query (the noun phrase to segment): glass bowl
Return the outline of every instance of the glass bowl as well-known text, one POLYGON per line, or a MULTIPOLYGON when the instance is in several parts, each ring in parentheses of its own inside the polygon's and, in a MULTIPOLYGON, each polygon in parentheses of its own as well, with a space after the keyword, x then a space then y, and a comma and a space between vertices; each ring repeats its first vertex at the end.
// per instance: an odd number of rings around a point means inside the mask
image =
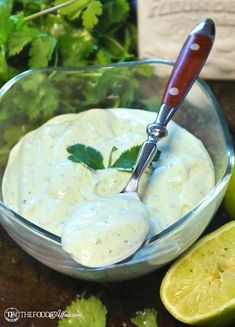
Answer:
MULTIPOLYGON (((10 236, 28 253, 42 263, 62 273, 81 279, 97 281, 116 281, 130 279, 148 273, 161 267, 177 257, 198 239, 212 218, 222 200, 232 171, 234 155, 230 135, 219 105, 207 85, 202 80, 198 79, 174 117, 175 121, 199 138, 203 142, 211 157, 214 166, 216 178, 216 185, 199 204, 188 213, 156 236, 155 241, 135 254, 130 260, 102 268, 94 269, 81 266, 62 250, 59 236, 54 235, 25 219, 2 203, 0 203, 1 223, 10 236)), ((59 114, 79 112, 93 108, 108 108, 117 107, 138 108, 157 112, 165 85, 171 71, 173 63, 156 59, 124 63, 106 66, 99 66, 76 68, 52 68, 29 70, 13 78, 0 89, 0 126, 1 130, 0 145, 0 174, 2 178, 10 149, 24 134, 37 127, 50 118, 59 114), (161 71, 161 77, 157 77, 157 71, 161 71)))

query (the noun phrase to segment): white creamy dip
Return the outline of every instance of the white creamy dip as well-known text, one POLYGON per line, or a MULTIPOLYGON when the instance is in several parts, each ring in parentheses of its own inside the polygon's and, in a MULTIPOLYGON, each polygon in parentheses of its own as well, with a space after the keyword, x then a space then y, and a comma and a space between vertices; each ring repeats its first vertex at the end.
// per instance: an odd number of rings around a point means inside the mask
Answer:
POLYGON ((106 197, 102 197, 90 202, 83 203, 64 224, 62 234, 62 247, 67 252, 77 261, 82 264, 89 267, 100 267, 118 262, 128 257, 139 249, 150 229, 149 216, 146 206, 140 201, 136 193, 124 193, 113 195, 106 197))
MULTIPOLYGON (((83 164, 75 163, 67 159, 68 155, 66 147, 78 143, 94 147, 103 154, 106 167, 112 146, 116 146, 118 150, 113 153, 113 160, 119 157, 122 152, 137 144, 142 144, 146 137, 145 126, 155 120, 157 114, 141 110, 117 108, 119 109, 94 109, 77 114, 67 114, 55 117, 37 129, 25 135, 11 151, 3 180, 3 194, 4 202, 21 215, 43 228, 57 235, 61 235, 63 224, 71 217, 75 217, 80 205, 88 201, 92 201, 100 197, 119 193, 128 181, 130 173, 110 168, 102 170, 94 170, 86 168, 83 164)), ((211 160, 201 141, 172 121, 168 126, 169 135, 158 143, 161 154, 159 161, 154 165, 154 169, 147 169, 140 181, 139 194, 149 213, 151 222, 151 234, 156 233, 166 228, 192 209, 208 192, 214 186, 214 172, 211 160)), ((94 242, 97 238, 96 222, 90 232, 94 237, 94 242)), ((134 232, 130 230, 129 239, 130 240, 134 232)), ((123 239, 128 239, 126 234, 123 239)))

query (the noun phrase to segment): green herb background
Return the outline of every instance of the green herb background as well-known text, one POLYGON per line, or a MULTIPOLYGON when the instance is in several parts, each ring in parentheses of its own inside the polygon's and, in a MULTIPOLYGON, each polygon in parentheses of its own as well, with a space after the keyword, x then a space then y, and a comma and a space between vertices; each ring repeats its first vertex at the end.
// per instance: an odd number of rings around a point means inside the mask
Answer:
POLYGON ((131 22, 130 14, 131 10, 129 1, 125 0, 71 0, 67 1, 61 0, 52 1, 46 0, 0 0, 0 84, 4 83, 16 74, 30 68, 34 68, 50 66, 77 66, 95 64, 107 64, 113 62, 130 60, 136 58, 136 48, 137 40, 135 24, 131 22))
POLYGON ((87 68, 95 65, 129 61, 136 58, 137 39, 136 26, 133 22, 129 0, 71 0, 67 1, 29 0, 0 0, 0 84, 2 85, 17 74, 30 68, 52 67, 44 71, 37 71, 32 74, 24 74, 0 99, 0 127, 3 136, 0 140, 0 168, 4 169, 9 151, 16 142, 26 133, 36 128, 54 116, 66 113, 76 113, 96 107, 103 108, 121 107, 138 108, 156 111, 159 105, 157 99, 148 95, 147 91, 155 84, 150 81, 153 76, 153 68, 149 65, 132 65, 111 69, 87 68), (55 71, 53 67, 63 67, 67 66, 80 67, 80 70, 55 71), (146 88, 146 79, 149 83, 146 88))

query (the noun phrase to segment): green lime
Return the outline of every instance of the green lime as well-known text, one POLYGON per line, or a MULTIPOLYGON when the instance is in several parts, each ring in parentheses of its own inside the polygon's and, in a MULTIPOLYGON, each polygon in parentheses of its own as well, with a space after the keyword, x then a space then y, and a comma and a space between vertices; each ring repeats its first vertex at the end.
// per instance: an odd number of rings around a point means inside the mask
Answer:
POLYGON ((226 210, 226 211, 231 219, 235 219, 235 168, 231 177, 231 179, 228 186, 224 199, 224 206, 226 210))
POLYGON ((170 267, 162 282, 160 290, 160 295, 163 303, 169 312, 177 319, 188 324, 198 326, 214 327, 219 326, 229 326, 229 324, 235 325, 235 220, 221 227, 212 233, 207 235, 199 241, 192 247, 170 267))

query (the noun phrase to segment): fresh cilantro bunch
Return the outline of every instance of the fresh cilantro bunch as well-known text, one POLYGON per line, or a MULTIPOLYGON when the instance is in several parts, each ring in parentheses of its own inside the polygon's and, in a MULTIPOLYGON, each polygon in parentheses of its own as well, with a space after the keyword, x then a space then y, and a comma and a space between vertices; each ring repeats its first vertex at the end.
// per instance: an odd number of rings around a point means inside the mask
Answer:
POLYGON ((136 26, 130 22, 130 6, 128 0, 0 0, 0 85, 18 73, 29 68, 52 66, 86 66, 86 69, 71 74, 67 71, 56 72, 48 70, 43 72, 37 71, 30 75, 26 75, 15 83, 7 93, 1 98, 0 121, 0 126, 3 136, 0 140, 0 167, 6 164, 7 154, 14 144, 26 133, 36 128, 54 116, 66 113, 77 113, 95 107, 103 108, 122 107, 131 107, 156 111, 158 104, 155 99, 145 99, 141 92, 144 87, 146 80, 153 76, 153 67, 147 65, 131 66, 99 70, 87 70, 88 65, 103 64, 134 59, 136 51, 136 26))
POLYGON ((30 68, 50 66, 73 66, 95 64, 107 64, 113 62, 129 60, 134 58, 136 53, 136 28, 134 24, 130 22, 130 6, 128 0, 57 0, 53 1, 47 0, 0 0, 0 83, 2 84, 10 78, 23 70, 30 68))

